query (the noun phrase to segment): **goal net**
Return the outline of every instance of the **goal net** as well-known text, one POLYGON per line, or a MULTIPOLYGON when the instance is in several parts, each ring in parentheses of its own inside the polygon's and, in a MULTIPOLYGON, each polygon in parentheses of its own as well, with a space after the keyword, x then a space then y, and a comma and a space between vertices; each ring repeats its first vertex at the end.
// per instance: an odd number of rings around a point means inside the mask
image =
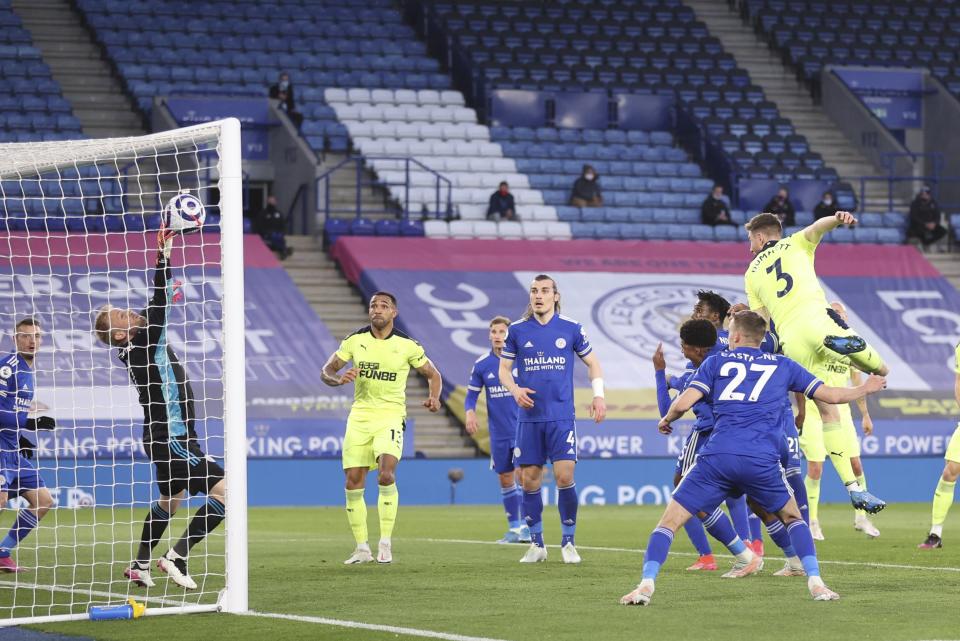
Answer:
POLYGON ((7 499, 0 508, 0 599, 0 626, 86 618, 92 606, 123 605, 129 597, 147 605, 147 614, 246 609, 246 494, 240 123, 230 119, 141 137, 0 145, 0 480, 7 499), (160 297, 154 296, 161 214, 171 198, 189 192, 204 204, 205 220, 201 232, 174 236, 169 259, 170 281, 161 273, 160 297), (194 590, 180 586, 157 562, 179 543, 194 590), (152 587, 138 587, 125 574, 135 559, 143 561, 144 523, 150 514, 147 556, 152 587), (107 310, 108 329, 98 335, 94 327, 108 305, 129 311, 127 331, 121 331, 107 310), (214 486, 221 465, 229 482, 222 501, 209 500, 204 492, 214 486), (166 438, 168 457, 159 471, 157 443, 166 438), (163 497, 186 490, 178 509, 163 497), (150 432, 145 429, 144 403, 151 406, 150 432), (168 484, 158 484, 158 474, 166 474, 168 484))

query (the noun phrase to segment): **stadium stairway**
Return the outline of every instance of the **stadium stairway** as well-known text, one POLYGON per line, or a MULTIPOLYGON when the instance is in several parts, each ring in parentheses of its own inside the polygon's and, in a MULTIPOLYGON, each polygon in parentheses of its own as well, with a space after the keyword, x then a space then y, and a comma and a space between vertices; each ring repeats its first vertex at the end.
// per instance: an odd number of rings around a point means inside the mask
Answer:
MULTIPOLYGON (((316 240, 308 236, 289 236, 288 243, 296 252, 282 263, 305 298, 338 341, 358 328, 368 324, 365 304, 359 292, 346 279, 316 240)), ((412 374, 408 380, 407 393, 407 411, 414 424, 415 448, 430 458, 458 458, 475 456, 478 452, 463 432, 463 427, 447 412, 432 414, 421 405, 427 394, 427 385, 422 377, 412 374)))
MULTIPOLYGON (((377 176, 369 167, 364 166, 361 176, 360 206, 364 217, 375 221, 384 218, 395 218, 400 210, 398 204, 393 202, 387 190, 381 186, 372 186, 377 180, 377 176)), ((357 203, 356 187, 357 177, 355 165, 349 163, 331 174, 329 182, 332 217, 346 217, 355 211, 357 203)), ((348 157, 346 154, 325 152, 318 170, 320 175, 339 164, 348 157)), ((320 213, 324 214, 322 190, 318 198, 320 213)), ((322 183, 319 189, 325 188, 322 183)))
POLYGON ((53 78, 60 84, 64 95, 72 104, 74 113, 81 123, 84 134, 92 138, 141 135, 146 133, 140 116, 122 88, 111 67, 92 38, 91 34, 84 25, 80 14, 69 0, 12 0, 12 7, 22 20, 51 70, 53 78))
MULTIPOLYGON (((768 98, 776 103, 784 116, 792 121, 798 133, 804 135, 811 144, 811 150, 820 153, 827 165, 834 167, 843 180, 849 180, 858 192, 857 176, 877 176, 881 171, 849 144, 833 122, 813 100, 808 90, 798 84, 795 72, 784 65, 780 57, 771 50, 726 2, 718 0, 685 0, 685 4, 693 8, 698 19, 706 23, 711 33, 721 41, 725 50, 734 56, 740 66, 747 70, 754 82, 763 88, 768 98)), ((896 198, 892 209, 887 205, 886 186, 879 182, 867 182, 865 197, 861 195, 860 211, 907 210, 909 203, 896 198)))

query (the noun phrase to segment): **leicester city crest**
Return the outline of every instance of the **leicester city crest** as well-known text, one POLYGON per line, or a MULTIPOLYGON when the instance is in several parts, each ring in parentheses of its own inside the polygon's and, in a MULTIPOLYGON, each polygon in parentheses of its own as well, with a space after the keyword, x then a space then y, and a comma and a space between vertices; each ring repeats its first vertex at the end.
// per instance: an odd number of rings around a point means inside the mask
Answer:
POLYGON ((743 291, 727 287, 695 285, 688 283, 652 283, 625 287, 610 292, 598 300, 593 306, 593 320, 608 338, 625 349, 643 358, 651 357, 658 343, 662 342, 668 367, 672 371, 682 370, 686 362, 679 348, 679 325, 689 316, 697 298, 697 291, 703 289, 715 291, 731 303, 744 302, 746 298, 743 291))

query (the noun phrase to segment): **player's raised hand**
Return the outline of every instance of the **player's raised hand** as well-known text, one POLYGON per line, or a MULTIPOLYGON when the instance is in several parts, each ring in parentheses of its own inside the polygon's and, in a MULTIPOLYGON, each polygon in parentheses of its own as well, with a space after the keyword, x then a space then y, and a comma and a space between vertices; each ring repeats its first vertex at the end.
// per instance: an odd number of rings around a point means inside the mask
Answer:
POLYGON ((660 371, 665 370, 666 366, 662 342, 657 344, 658 345, 652 357, 653 366, 656 371, 660 371))
POLYGON ((348 370, 341 375, 339 379, 339 385, 344 385, 354 381, 357 377, 359 370, 355 367, 348 370))
POLYGON ((441 404, 438 398, 433 397, 429 397, 423 402, 423 406, 428 409, 432 413, 437 413, 441 408, 441 404))
POLYGON ((474 435, 478 430, 478 424, 476 414, 474 410, 468 410, 466 413, 465 427, 468 435, 474 435))
POLYGON ((873 434, 874 428, 872 419, 868 414, 862 418, 862 426, 863 432, 865 436, 869 436, 873 434))
POLYGON ((594 422, 598 424, 605 419, 607 410, 604 398, 598 396, 593 398, 590 411, 590 415, 594 420, 594 422))
POLYGON ((857 225, 857 220, 850 212, 842 211, 838 211, 835 213, 835 217, 841 224, 848 225, 857 225))
POLYGON ((658 425, 658 431, 663 434, 671 434, 673 430, 671 423, 666 418, 662 418, 658 425))
POLYGON ((157 236, 158 244, 158 248, 166 258, 169 258, 172 250, 173 239, 177 232, 168 229, 164 223, 161 223, 161 226, 157 236))
POLYGON ((536 392, 529 388, 517 387, 515 392, 513 394, 515 400, 519 406, 525 409, 530 409, 534 406, 534 402, 530 395, 536 395, 536 392))

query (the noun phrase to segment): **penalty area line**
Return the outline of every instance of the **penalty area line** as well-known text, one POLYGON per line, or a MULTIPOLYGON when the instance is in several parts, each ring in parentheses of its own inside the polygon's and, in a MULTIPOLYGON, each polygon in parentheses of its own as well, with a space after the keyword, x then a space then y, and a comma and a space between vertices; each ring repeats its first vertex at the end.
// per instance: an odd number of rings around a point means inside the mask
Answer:
POLYGON ((376 624, 314 616, 249 611, 237 614, 241 616, 247 616, 285 620, 313 624, 383 632, 450 641, 506 641, 487 637, 480 637, 398 626, 376 624))

